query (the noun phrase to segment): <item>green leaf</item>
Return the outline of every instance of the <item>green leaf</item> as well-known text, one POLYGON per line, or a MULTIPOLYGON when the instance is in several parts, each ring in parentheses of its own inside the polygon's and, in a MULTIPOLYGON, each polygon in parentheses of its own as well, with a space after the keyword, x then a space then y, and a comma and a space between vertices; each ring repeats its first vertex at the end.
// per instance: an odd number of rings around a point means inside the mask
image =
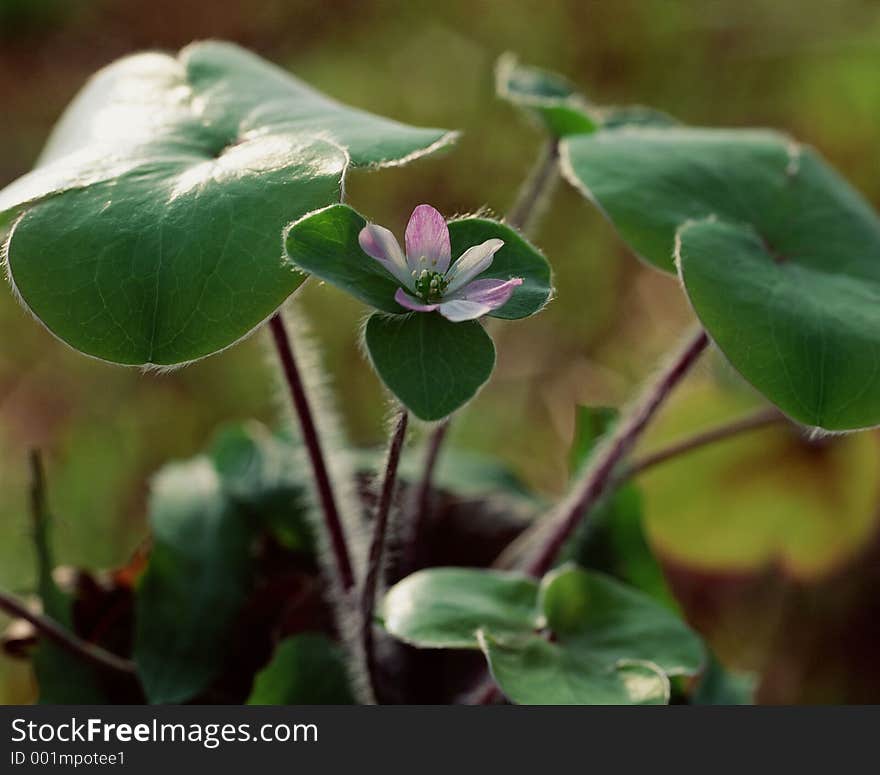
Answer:
POLYGON ((308 214, 290 226, 285 235, 285 247, 287 256, 298 269, 331 283, 377 309, 391 313, 401 313, 405 311, 394 299, 394 294, 400 285, 378 262, 363 252, 358 241, 359 232, 366 224, 366 219, 349 206, 340 204, 330 206, 317 212, 308 214))
POLYGON ((266 529, 273 533, 288 548, 308 552, 314 550, 314 538, 307 516, 310 505, 307 484, 308 463, 303 459, 301 448, 289 440, 274 435, 264 426, 255 421, 242 425, 231 425, 218 432, 209 450, 209 454, 216 470, 222 479, 225 495, 236 505, 248 513, 266 529))
POLYGON ((644 596, 604 576, 569 566, 546 576, 539 587, 532 579, 515 574, 463 568, 437 568, 420 571, 398 583, 388 593, 380 610, 384 626, 394 637, 422 648, 482 649, 501 689, 513 702, 541 704, 667 702, 669 695, 668 675, 691 675, 700 669, 704 656, 701 642, 676 616, 644 596))
POLYGON ((621 659, 653 663, 669 675, 693 675, 700 669, 705 657, 701 641, 677 616, 645 595, 602 574, 570 566, 551 573, 542 581, 541 602, 547 626, 555 635, 559 643, 564 643, 608 664, 614 664, 621 659))
POLYGON ((517 704, 536 705, 606 705, 667 704, 670 693, 669 678, 652 663, 629 662, 607 663, 595 659, 588 653, 550 642, 538 635, 497 639, 490 631, 481 632, 481 647, 490 665, 493 678, 509 699, 517 704))
POLYGON ((849 430, 880 424, 880 262, 880 219, 862 198, 814 152, 777 133, 753 130, 675 129, 619 129, 567 140, 563 153, 568 177, 606 213, 634 250, 659 268, 672 271, 676 233, 681 238, 678 267, 689 297, 706 329, 735 368, 772 401, 798 422, 831 430, 849 430))
POLYGON ((760 130, 712 130, 685 128, 623 128, 568 139, 562 143, 563 171, 567 178, 607 215, 630 247, 645 260, 666 271, 674 272, 673 251, 676 231, 685 221, 716 215, 738 221, 770 220, 784 214, 777 203, 780 193, 789 185, 787 171, 793 142, 781 134, 760 130))
POLYGON ((252 574, 252 565, 249 548, 255 534, 256 523, 250 521, 225 498, 219 475, 207 459, 167 466, 155 480, 150 509, 154 543, 148 567, 137 591, 134 656, 145 692, 151 703, 178 703, 191 698, 207 687, 220 670, 227 655, 228 633, 246 598, 252 574))
MULTIPOLYGON (((357 237, 367 221, 347 205, 334 205, 309 214, 289 227, 285 240, 287 255, 298 268, 333 284, 379 310, 390 313, 405 314, 409 312, 393 299, 399 284, 379 263, 363 252, 357 237)), ((501 238, 505 244, 495 255, 492 264, 479 278, 523 278, 523 284, 515 289, 509 301, 502 307, 491 312, 490 316, 508 319, 522 318, 538 312, 548 301, 551 291, 551 268, 541 253, 510 227, 490 219, 471 217, 448 222, 452 254, 456 259, 470 247, 492 238, 501 238)))
MULTIPOLYGON (((753 228, 713 220, 689 223, 680 230, 679 261, 685 290, 700 320, 729 360, 748 381, 791 417, 807 425, 838 431, 880 425, 880 269, 870 270, 869 265, 878 265, 880 238, 874 245, 840 239, 828 243, 827 265, 816 264, 801 253, 789 260, 780 258, 753 228), (864 249, 864 272, 859 259, 847 272, 846 257, 864 249)), ((814 239, 835 239, 827 231, 814 239)))
POLYGON ((668 676, 693 674, 699 670, 704 658, 702 643, 676 616, 647 597, 603 575, 569 566, 553 572, 542 580, 539 602, 543 615, 535 622, 544 632, 498 633, 489 625, 480 634, 480 643, 497 684, 511 701, 528 704, 655 704, 668 702, 670 691, 668 676))
POLYGON ((665 113, 642 106, 602 107, 591 104, 566 78, 555 73, 537 68, 519 64, 514 56, 507 54, 499 59, 496 69, 496 92, 498 96, 534 116, 550 134, 556 137, 594 133, 597 129, 629 125, 647 125, 664 126, 673 125, 677 122, 665 113))
POLYGON ((450 242, 453 256, 458 257, 470 247, 492 238, 498 238, 504 241, 504 245, 495 255, 491 266, 479 275, 477 279, 494 278, 506 280, 516 276, 523 279, 523 284, 516 288, 508 302, 501 307, 492 311, 488 316, 506 319, 520 319, 537 313, 547 304, 551 294, 551 267, 542 254, 516 231, 505 225, 487 218, 467 217, 449 221, 450 242))
POLYGON ((377 312, 368 320, 365 330, 365 343, 373 366, 385 385, 416 416, 425 421, 439 420, 449 415, 472 398, 491 375, 495 360, 494 345, 478 321, 452 323, 437 313, 412 313, 408 315, 388 316, 377 312))
POLYGON ((389 590, 380 609, 380 617, 386 630, 400 640, 421 647, 479 649, 478 631, 487 628, 497 635, 511 634, 516 635, 531 632, 535 626, 538 586, 535 581, 518 574, 463 568, 431 568, 408 576, 389 590))
POLYGON ((247 704, 252 705, 354 704, 355 700, 350 688, 341 648, 324 635, 317 633, 303 633, 286 639, 278 645, 270 663, 257 676, 247 704))
POLYGON ((164 467, 153 481, 149 512, 154 542, 147 568, 137 590, 134 656, 147 697, 152 703, 173 703, 187 701, 206 689, 223 669, 228 656, 229 634, 253 586, 252 545, 262 530, 274 531, 290 547, 310 551, 313 539, 304 518, 307 504, 296 447, 254 423, 240 427, 231 426, 219 433, 208 455, 164 467))
POLYGON ((444 130, 414 128, 341 105, 259 58, 231 44, 207 41, 184 48, 177 57, 152 52, 124 58, 99 72, 74 101, 58 124, 36 169, 0 193, 0 226, 15 219, 6 243, 10 280, 27 307, 57 336, 83 353, 125 364, 175 364, 199 358, 231 345, 265 320, 304 280, 281 260, 280 234, 287 223, 339 199, 346 166, 378 166, 410 160, 452 140, 444 130))
POLYGON ((567 79, 551 72, 519 64, 514 56, 507 54, 499 59, 496 68, 496 91, 499 97, 529 112, 539 120, 550 134, 561 137, 571 134, 590 133, 597 129, 597 123, 590 115, 590 106, 567 79))

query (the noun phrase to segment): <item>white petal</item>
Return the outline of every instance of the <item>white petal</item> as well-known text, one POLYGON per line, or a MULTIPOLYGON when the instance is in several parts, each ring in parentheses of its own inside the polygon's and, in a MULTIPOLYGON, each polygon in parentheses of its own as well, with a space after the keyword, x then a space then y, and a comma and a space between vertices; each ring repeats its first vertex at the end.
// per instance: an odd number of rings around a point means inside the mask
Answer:
POLYGON ((442 302, 439 307, 439 313, 452 322, 461 322, 476 319, 491 311, 492 307, 482 303, 460 299, 456 299, 442 302))
POLYGON ((443 274, 449 267, 451 255, 449 231, 445 219, 437 210, 429 205, 423 204, 415 208, 406 227, 405 237, 406 257, 411 271, 419 271, 426 269, 443 274))
POLYGON ((504 244, 503 240, 493 238, 466 250, 452 265, 446 275, 446 279, 449 283, 446 290, 447 295, 453 293, 489 267, 492 263, 494 255, 504 244))
POLYGON ((390 230, 375 224, 367 224, 359 234, 359 243, 364 252, 375 259, 403 285, 408 288, 413 289, 414 283, 411 273, 407 267, 407 263, 399 244, 390 230))

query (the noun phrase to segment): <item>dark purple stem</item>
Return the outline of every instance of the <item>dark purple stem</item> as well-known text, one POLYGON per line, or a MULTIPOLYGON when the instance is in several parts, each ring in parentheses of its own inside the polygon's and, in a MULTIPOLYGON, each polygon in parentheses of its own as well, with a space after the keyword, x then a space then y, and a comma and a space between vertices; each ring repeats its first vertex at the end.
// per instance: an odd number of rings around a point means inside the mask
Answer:
POLYGON ((312 468, 318 496, 323 512, 331 550, 335 560, 340 585, 346 593, 353 588, 355 580, 344 529, 337 506, 320 441, 309 402, 293 352, 291 341, 280 313, 276 313, 268 322, 285 379, 300 425, 302 437, 312 468))
POLYGON ((628 465, 622 477, 627 479, 638 476, 648 469, 718 442, 752 431, 787 422, 785 417, 776 407, 767 407, 751 414, 700 432, 688 437, 672 443, 668 446, 639 458, 628 465))
POLYGON ((377 670, 374 645, 374 613, 376 593, 382 567, 383 554, 386 542, 389 515, 396 485, 399 463, 408 423, 408 413, 404 408, 400 413, 389 447, 384 478, 375 517, 372 541, 370 546, 366 573, 361 596, 361 613, 362 641, 368 673, 375 693, 377 682, 377 670))
POLYGON ((26 620, 44 637, 70 653, 98 667, 133 675, 136 671, 134 663, 86 641, 65 629, 53 619, 31 611, 22 601, 0 590, 0 609, 10 616, 26 620))
POLYGON ((428 439, 422 475, 410 500, 406 530, 405 546, 402 569, 405 575, 414 570, 420 562, 419 551, 419 542, 430 506, 433 477, 441 449, 448 432, 451 420, 447 419, 434 428, 428 439))
POLYGON ((591 464, 573 493, 561 504, 558 517, 552 517, 557 523, 539 552, 526 569, 533 576, 539 578, 548 572, 560 550, 582 519, 605 493, 613 480, 616 467, 632 449, 643 431, 672 390, 687 373, 710 342, 702 328, 697 334, 689 336, 681 350, 674 355, 656 379, 647 389, 628 414, 622 417, 612 437, 597 450, 591 464))

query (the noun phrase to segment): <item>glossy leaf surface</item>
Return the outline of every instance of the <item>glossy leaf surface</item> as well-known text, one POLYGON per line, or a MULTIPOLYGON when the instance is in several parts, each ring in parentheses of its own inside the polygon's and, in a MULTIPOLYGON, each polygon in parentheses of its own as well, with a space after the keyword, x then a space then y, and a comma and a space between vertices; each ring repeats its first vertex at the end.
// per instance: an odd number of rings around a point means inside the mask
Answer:
POLYGON ((452 139, 444 130, 413 128, 339 104, 263 60, 229 43, 209 42, 190 45, 176 57, 153 52, 127 57, 97 73, 74 101, 57 126, 36 169, 0 193, 0 224, 15 221, 7 241, 9 275, 23 302, 55 335, 86 354, 125 364, 175 364, 199 358, 231 345, 269 316, 304 280, 282 262, 281 230, 287 223, 340 198, 342 176, 349 164, 379 166, 416 157, 452 139))

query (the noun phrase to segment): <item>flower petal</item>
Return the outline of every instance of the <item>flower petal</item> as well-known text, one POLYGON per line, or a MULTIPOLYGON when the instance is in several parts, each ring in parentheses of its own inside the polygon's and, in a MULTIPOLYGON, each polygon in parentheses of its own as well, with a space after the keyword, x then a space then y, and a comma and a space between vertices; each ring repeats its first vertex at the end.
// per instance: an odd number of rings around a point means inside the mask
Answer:
POLYGON ((445 298, 451 300, 464 300, 476 302, 488 306, 491 311, 502 306, 509 300, 515 289, 523 283, 522 278, 513 278, 506 280, 491 278, 474 280, 451 295, 447 294, 445 298))
POLYGON ((466 250, 452 265, 446 275, 446 279, 449 283, 446 292, 447 296, 461 288, 491 265, 494 255, 504 244, 502 240, 494 238, 466 250))
POLYGON ((405 241, 407 262, 411 271, 419 271, 426 269, 444 274, 448 268, 451 258, 451 252, 449 232, 445 219, 434 207, 422 203, 413 210, 405 231, 405 241))
POLYGON ((359 232, 359 243, 363 251, 378 261, 393 276, 407 288, 413 288, 413 278, 407 266, 406 260, 394 235, 386 228, 373 224, 368 224, 359 232))
POLYGON ((401 288, 398 288, 394 297, 397 302, 402 306, 410 310, 420 312, 430 312, 436 310, 441 305, 435 304, 426 304, 419 299, 411 295, 401 288))
POLYGON ((493 309, 485 304, 478 302, 461 299, 452 299, 442 302, 439 306, 440 314, 452 322, 460 322, 477 319, 493 309))

